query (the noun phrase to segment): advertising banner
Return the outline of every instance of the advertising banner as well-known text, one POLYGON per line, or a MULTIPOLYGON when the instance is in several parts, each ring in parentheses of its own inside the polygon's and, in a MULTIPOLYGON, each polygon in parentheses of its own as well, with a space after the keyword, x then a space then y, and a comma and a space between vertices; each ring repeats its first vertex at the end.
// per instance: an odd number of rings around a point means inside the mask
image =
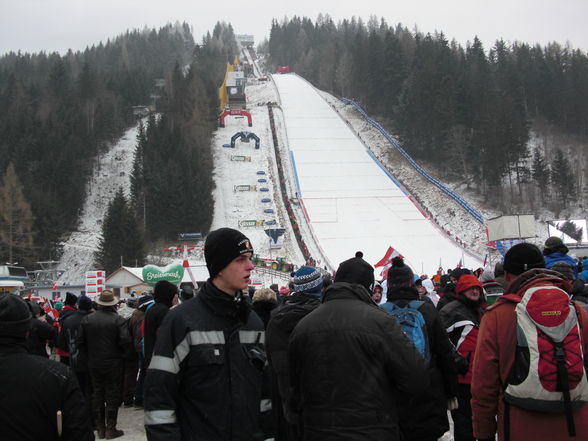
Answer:
POLYGON ((144 282, 153 287, 159 280, 166 280, 171 283, 176 285, 181 282, 184 274, 184 267, 180 264, 171 264, 164 267, 160 267, 153 265, 148 265, 143 268, 142 275, 144 282))
POLYGON ((105 288, 105 282, 106 276, 105 271, 87 271, 85 274, 85 291, 87 296, 93 299, 102 292, 105 288))

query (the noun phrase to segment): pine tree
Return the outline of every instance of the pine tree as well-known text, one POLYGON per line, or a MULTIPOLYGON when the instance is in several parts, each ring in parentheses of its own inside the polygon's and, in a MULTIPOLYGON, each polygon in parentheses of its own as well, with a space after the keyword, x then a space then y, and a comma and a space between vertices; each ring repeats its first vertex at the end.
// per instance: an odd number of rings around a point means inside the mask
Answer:
POLYGON ((144 244, 142 234, 132 208, 127 201, 122 189, 119 189, 110 203, 102 225, 102 236, 98 252, 96 254, 96 259, 99 265, 103 267, 107 273, 111 273, 122 265, 142 265, 144 261, 144 244))
POLYGON ((11 262, 17 258, 21 261, 29 257, 34 248, 34 240, 33 228, 34 220, 31 207, 24 194, 22 185, 17 175, 13 164, 10 163, 4 175, 2 185, 0 189, 0 244, 4 258, 11 262))
POLYGON ((575 186, 575 179, 573 171, 568 160, 560 148, 555 151, 555 156, 551 170, 551 177, 556 192, 560 198, 563 207, 568 206, 568 201, 576 199, 577 194, 575 186))
POLYGON ((535 182, 539 190, 540 198, 542 203, 545 204, 546 198, 548 194, 550 179, 550 171, 545 159, 540 150, 536 148, 533 153, 532 168, 532 178, 535 182))

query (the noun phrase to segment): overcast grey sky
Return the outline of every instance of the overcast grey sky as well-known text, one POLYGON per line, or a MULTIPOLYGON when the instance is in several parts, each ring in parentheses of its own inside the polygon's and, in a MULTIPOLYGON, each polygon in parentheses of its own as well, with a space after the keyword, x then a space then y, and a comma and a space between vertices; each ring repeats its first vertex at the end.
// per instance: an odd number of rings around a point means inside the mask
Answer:
POLYGON ((254 34, 257 43, 264 37, 268 37, 272 18, 307 16, 315 20, 319 13, 327 13, 336 21, 357 16, 367 20, 372 14, 386 19, 389 24, 401 23, 411 29, 416 25, 423 32, 443 31, 449 40, 453 38, 463 44, 477 35, 484 43, 486 50, 498 38, 544 44, 554 40, 564 44, 569 40, 576 49, 588 50, 588 0, 402 0, 291 0, 264 1, 258 0, 233 0, 217 1, 195 0, 0 0, 0 54, 19 50, 31 52, 50 51, 83 50, 86 46, 99 43, 130 29, 162 26, 169 22, 185 21, 193 26, 197 41, 220 20, 232 23, 236 33, 254 34))

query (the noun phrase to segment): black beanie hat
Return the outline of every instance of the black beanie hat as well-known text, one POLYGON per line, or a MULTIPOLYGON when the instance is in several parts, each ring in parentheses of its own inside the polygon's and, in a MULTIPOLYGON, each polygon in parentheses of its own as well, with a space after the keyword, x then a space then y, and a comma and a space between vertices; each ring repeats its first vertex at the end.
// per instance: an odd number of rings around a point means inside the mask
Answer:
POLYGON ((84 295, 82 295, 78 300, 78 309, 81 311, 89 311, 92 307, 92 301, 88 296, 84 295))
POLYGON ((0 294, 0 337, 25 338, 30 326, 32 316, 26 302, 16 295, 7 293, 0 294))
POLYGON ((387 273, 388 287, 411 287, 414 283, 414 276, 413 272, 409 266, 405 264, 402 257, 397 256, 392 259, 392 264, 387 273))
POLYGON ((528 270, 535 268, 545 268, 545 261, 541 250, 535 245, 528 243, 519 243, 509 249, 504 258, 504 271, 517 276, 528 270))
POLYGON ((239 231, 229 228, 221 228, 209 233, 205 241, 204 252, 206 264, 210 275, 210 279, 214 279, 218 274, 236 258, 245 253, 254 253, 253 248, 248 238, 239 231))
POLYGON ((357 252, 355 257, 342 262, 336 272, 334 282, 336 283, 340 282, 355 283, 362 285, 369 291, 374 283, 374 268, 368 263, 362 259, 363 253, 357 252))
POLYGON ((75 306, 78 300, 78 297, 74 294, 70 292, 66 292, 66 298, 64 304, 72 307, 76 307, 75 306))
POLYGON ((173 284, 166 280, 161 280, 156 283, 154 288, 154 292, 153 296, 156 302, 171 306, 173 298, 178 292, 177 286, 173 284))

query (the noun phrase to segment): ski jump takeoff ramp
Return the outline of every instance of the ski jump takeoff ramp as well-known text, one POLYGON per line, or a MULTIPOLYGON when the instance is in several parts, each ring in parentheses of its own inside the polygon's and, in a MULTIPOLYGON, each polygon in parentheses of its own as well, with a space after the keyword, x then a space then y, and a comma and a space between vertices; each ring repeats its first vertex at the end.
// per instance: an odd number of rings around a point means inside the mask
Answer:
MULTIPOLYGON (((383 257, 390 246, 400 253, 416 274, 434 274, 440 263, 444 269, 456 267, 461 260, 463 266, 474 269, 482 265, 481 261, 470 256, 429 221, 399 187, 392 176, 386 172, 345 123, 309 83, 297 75, 273 75, 279 92, 286 128, 291 160, 300 199, 315 237, 332 267, 336 269, 341 262, 354 256, 356 251, 362 251, 366 261, 373 265, 383 257)), ((378 279, 380 271, 376 269, 378 279)))

